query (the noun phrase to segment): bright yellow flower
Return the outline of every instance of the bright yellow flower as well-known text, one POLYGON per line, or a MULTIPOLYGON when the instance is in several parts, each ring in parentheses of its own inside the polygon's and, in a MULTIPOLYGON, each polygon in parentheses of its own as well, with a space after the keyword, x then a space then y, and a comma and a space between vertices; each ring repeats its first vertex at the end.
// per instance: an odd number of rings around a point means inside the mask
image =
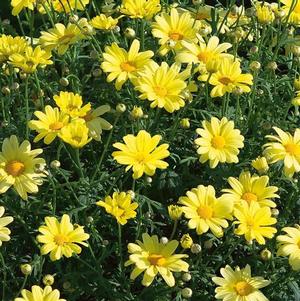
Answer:
POLYGON ((256 16, 258 20, 259 23, 264 24, 269 24, 273 22, 275 18, 275 16, 270 6, 268 5, 264 5, 263 3, 257 2, 259 3, 255 5, 256 12, 256 16))
POLYGON ((144 173, 150 176, 153 176, 157 168, 161 169, 165 169, 168 167, 168 163, 162 160, 169 156, 168 144, 163 144, 157 147, 158 144, 162 137, 160 135, 156 135, 152 137, 149 133, 144 130, 138 132, 137 136, 130 134, 123 137, 125 144, 121 143, 114 143, 113 146, 119 150, 112 153, 115 160, 120 164, 127 165, 126 171, 133 169, 133 178, 136 179, 141 177, 144 173))
POLYGON ((58 108, 53 108, 48 105, 45 108, 45 113, 40 111, 35 111, 34 114, 39 120, 33 120, 29 121, 28 126, 29 124, 30 129, 37 131, 38 135, 35 137, 34 142, 37 142, 44 138, 44 144, 51 144, 58 135, 63 127, 67 125, 69 121, 69 116, 65 115, 64 113, 60 112, 58 108))
POLYGON ((13 7, 12 14, 13 16, 17 16, 24 8, 29 8, 27 9, 33 10, 35 6, 36 2, 36 0, 11 0, 11 6, 13 7))
POLYGON ((190 236, 189 234, 185 234, 181 237, 180 242, 180 244, 182 248, 187 249, 188 249, 192 246, 193 242, 193 240, 190 236))
POLYGON ((171 49, 178 50, 182 49, 182 42, 184 41, 197 42, 196 34, 197 30, 195 20, 191 16, 189 12, 185 12, 180 14, 176 8, 172 8, 169 14, 164 12, 160 15, 155 17, 155 21, 152 25, 152 33, 154 37, 159 39, 159 43, 161 46, 159 52, 163 55, 167 54, 171 49))
POLYGON ((120 18, 120 17, 115 19, 110 16, 106 16, 105 14, 101 14, 91 19, 90 24, 94 27, 92 28, 103 30, 110 30, 114 29, 117 25, 120 18))
POLYGON ((277 238, 278 244, 278 248, 277 255, 280 256, 289 256, 289 263, 291 266, 293 270, 298 271, 300 270, 300 226, 296 224, 296 227, 285 227, 281 230, 287 233, 284 235, 279 235, 277 238))
POLYGON ((59 259, 64 256, 68 258, 74 254, 80 254, 82 249, 79 245, 88 246, 88 245, 85 241, 89 239, 89 234, 84 232, 84 227, 76 224, 76 228, 70 221, 70 217, 66 214, 64 214, 59 222, 57 218, 53 217, 45 217, 45 225, 40 226, 38 230, 41 233, 37 237, 38 242, 42 244, 41 251, 41 255, 45 255, 50 253, 50 257, 51 261, 55 261, 59 259))
POLYGON ((31 287, 31 291, 24 289, 21 292, 22 297, 16 298, 15 297, 14 301, 51 301, 66 301, 65 299, 61 299, 60 297, 60 293, 57 289, 53 290, 50 286, 46 286, 44 289, 36 285, 35 285, 31 287))
POLYGON ((253 168, 254 168, 259 172, 257 173, 262 174, 267 173, 267 172, 269 169, 268 163, 266 158, 264 157, 258 157, 254 160, 252 160, 251 164, 253 168))
POLYGON ((213 277, 211 280, 219 286, 215 290, 216 293, 215 298, 219 300, 228 301, 269 301, 259 289, 265 287, 271 283, 271 281, 263 279, 262 277, 251 277, 251 269, 249 265, 246 265, 245 268, 241 269, 237 266, 234 271, 228 264, 225 268, 221 268, 220 272, 223 277, 213 277))
POLYGON ((53 60, 50 60, 51 56, 51 53, 49 53, 44 50, 42 50, 40 46, 33 48, 29 46, 26 48, 24 53, 15 53, 9 56, 9 60, 12 65, 17 68, 20 68, 23 72, 28 73, 34 73, 38 67, 43 68, 44 68, 48 65, 53 64, 53 60))
POLYGON ((264 154, 270 164, 280 161, 283 161, 284 167, 284 172, 286 176, 291 177, 296 173, 300 171, 300 129, 296 129, 293 137, 290 133, 282 131, 282 130, 274 126, 273 128, 279 136, 267 135, 266 137, 272 141, 265 144, 264 147, 264 154))
POLYGON ((44 6, 51 12, 52 6, 54 10, 58 12, 67 13, 67 14, 71 12, 71 10, 84 10, 86 5, 91 1, 89 0, 51 0, 51 2, 47 0, 41 0, 42 3, 43 1, 43 6, 41 3, 39 6, 39 11, 42 13, 46 13, 44 6), (51 7, 50 4, 50 2, 51 3, 51 7))
POLYGON ((46 174, 36 172, 35 168, 40 165, 45 165, 45 160, 41 158, 35 158, 44 151, 40 149, 31 150, 31 146, 30 142, 26 140, 19 144, 17 137, 13 135, 9 138, 5 138, 2 145, 2 152, 0 152, 0 193, 5 193, 12 185, 22 199, 27 200, 27 193, 38 193, 38 185, 42 184, 42 179, 46 174))
POLYGON ((135 280, 140 274, 144 272, 142 283, 145 286, 150 286, 157 274, 160 274, 168 286, 174 287, 175 283, 175 280, 172 272, 187 272, 189 267, 188 263, 187 263, 181 259, 189 256, 185 254, 173 254, 178 245, 178 241, 174 240, 170 241, 166 244, 160 243, 156 235, 150 236, 146 233, 142 234, 143 241, 137 241, 137 244, 131 243, 128 244, 128 252, 130 253, 129 260, 124 264, 127 266, 134 264, 135 266, 129 278, 135 280))
POLYGON ((82 108, 83 102, 82 98, 79 94, 75 94, 71 92, 65 92, 61 91, 59 95, 55 95, 53 98, 56 104, 60 109, 62 112, 70 116, 71 117, 82 117, 86 116, 91 109, 91 104, 89 103, 85 105, 82 108))
POLYGON ((182 215, 183 212, 181 207, 176 205, 169 205, 168 208, 168 213, 171 219, 175 221, 180 219, 182 215))
POLYGON ((209 160, 210 167, 215 168, 219 162, 224 163, 237 163, 238 161, 239 148, 243 148, 244 144, 243 145, 244 137, 240 133, 239 129, 234 129, 234 121, 229 121, 225 116, 220 120, 214 117, 212 117, 210 122, 205 119, 202 123, 203 128, 199 128, 195 131, 201 136, 195 140, 195 143, 198 147, 197 151, 200 156, 200 162, 204 163, 209 160))
POLYGON ((235 206, 240 205, 242 200, 246 201, 250 204, 252 202, 257 202, 261 208, 265 206, 273 208, 276 207, 276 203, 271 200, 273 198, 280 198, 276 193, 279 189, 275 186, 268 186, 269 178, 268 176, 259 176, 255 175, 251 176, 250 172, 242 172, 238 179, 231 177, 228 178, 228 182, 232 189, 224 189, 221 191, 226 193, 222 196, 233 201, 235 206))
POLYGON ((102 62, 101 67, 105 73, 110 73, 107 77, 107 82, 111 82, 116 80, 115 85, 116 89, 119 90, 121 89, 123 84, 129 79, 130 80, 135 77, 140 70, 150 63, 150 58, 155 54, 151 51, 139 52, 140 46, 140 42, 135 39, 132 43, 128 52, 124 49, 119 47, 115 42, 110 46, 105 46, 105 53, 103 53, 104 62, 102 62))
POLYGON ((89 130, 84 120, 80 118, 74 120, 67 125, 63 127, 58 135, 63 141, 71 145, 72 147, 77 148, 81 148, 83 147, 93 139, 88 137, 89 130))
POLYGON ((210 77, 209 83, 214 86, 215 86, 210 93, 211 97, 220 97, 227 93, 232 93, 236 88, 240 88, 243 92, 248 93, 252 90, 250 87, 253 83, 253 76, 250 74, 242 74, 239 61, 232 61, 232 59, 224 58, 221 63, 219 70, 210 77))
POLYGON ((5 210, 6 209, 2 206, 0 206, 0 247, 2 244, 2 242, 5 242, 10 240, 10 235, 11 231, 6 227, 7 225, 13 222, 13 217, 9 216, 7 216, 3 217, 5 210))
POLYGON ((9 60, 9 56, 13 54, 22 54, 28 46, 28 44, 26 40, 22 37, 16 36, 18 37, 13 37, 9 35, 4 35, 4 34, 0 36, 0 64, 9 60))
POLYGON ((119 224, 124 225, 127 223, 128 219, 134 218, 136 217, 136 213, 135 209, 138 207, 138 203, 134 202, 131 202, 131 195, 127 193, 123 192, 119 193, 118 192, 114 192, 112 196, 108 196, 103 200, 99 201, 96 203, 97 205, 105 208, 106 212, 114 216, 119 224))
POLYGON ((120 12, 124 14, 129 16, 131 18, 137 18, 142 19, 144 18, 148 20, 152 19, 154 15, 158 13, 161 9, 160 0, 122 0, 122 4, 120 10, 120 12))
POLYGON ((280 0, 280 2, 284 5, 281 7, 285 14, 287 16, 289 15, 289 22, 295 25, 300 25, 300 1, 298 0, 280 0), (290 13, 290 15, 288 14, 290 13))
POLYGON ((210 229, 215 236, 219 237, 223 236, 223 228, 227 228, 228 224, 227 219, 231 220, 232 218, 233 202, 230 200, 226 200, 221 197, 216 199, 214 187, 210 185, 208 186, 199 185, 197 188, 193 188, 192 190, 187 192, 185 196, 179 198, 179 204, 183 205, 182 209, 186 218, 189 219, 188 227, 191 229, 196 229, 197 234, 200 235, 207 232, 210 229))
POLYGON ((234 211, 234 215, 237 220, 234 223, 239 225, 235 231, 235 234, 240 235, 244 235, 246 240, 250 243, 255 239, 260 245, 265 244, 265 237, 271 239, 277 231, 276 228, 269 226, 276 224, 277 220, 271 216, 271 209, 268 207, 260 207, 257 202, 250 202, 250 204, 246 201, 242 200, 240 204, 236 206, 234 211))

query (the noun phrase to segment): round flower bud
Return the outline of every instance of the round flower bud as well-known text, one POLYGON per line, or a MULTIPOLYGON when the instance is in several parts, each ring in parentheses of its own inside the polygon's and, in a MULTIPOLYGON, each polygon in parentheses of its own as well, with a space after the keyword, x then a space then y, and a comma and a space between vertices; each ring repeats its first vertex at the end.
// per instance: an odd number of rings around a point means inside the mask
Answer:
POLYGON ((180 120, 180 124, 181 128, 186 129, 190 128, 190 125, 189 118, 184 118, 180 120))
POLYGON ((32 266, 29 264, 24 264, 20 265, 20 268, 23 275, 30 275, 32 271, 32 266))
POLYGON ((109 245, 109 241, 107 240, 103 240, 103 244, 104 246, 108 246, 109 245))
POLYGON ((59 82, 62 86, 67 87, 69 84, 69 80, 67 78, 63 77, 59 80, 59 82))
POLYGON ((127 193, 127 195, 128 193, 133 201, 135 198, 135 192, 133 190, 128 190, 127 193))
POLYGON ((54 161, 51 161, 50 166, 51 168, 55 169, 60 168, 61 164, 60 161, 56 160, 52 160, 54 161))
POLYGON ((142 118, 143 116, 143 111, 141 107, 136 106, 135 105, 130 113, 130 117, 135 120, 138 119, 142 118))
POLYGON ((88 216, 87 219, 87 223, 89 224, 93 223, 94 220, 92 216, 88 216))
POLYGON ((9 95, 11 91, 10 91, 9 87, 5 86, 3 88, 2 86, 1 92, 5 95, 9 95))
POLYGON ((211 249, 213 246, 213 240, 206 240, 204 243, 204 248, 207 249, 211 249))
POLYGON ((275 17, 281 20, 282 19, 286 16, 286 12, 284 10, 278 9, 280 10, 276 10, 275 13, 275 17))
POLYGON ((202 0, 192 0, 193 5, 200 5, 204 2, 202 0))
POLYGON ((44 285, 47 286, 52 286, 54 283, 54 276, 49 274, 48 274, 44 276, 42 280, 44 285))
POLYGON ((136 34, 135 30, 133 28, 127 27, 124 31, 125 37, 129 39, 131 39, 135 38, 136 34))
POLYGON ((300 78, 296 78, 294 81, 294 88, 297 90, 295 91, 299 91, 300 89, 300 78))
POLYGON ((259 96, 263 95, 264 93, 265 92, 261 89, 257 89, 257 91, 256 91, 259 96))
POLYGON ((181 290, 181 293, 182 297, 187 298, 191 298, 193 293, 192 289, 188 288, 185 288, 181 290))
POLYGON ((2 21, 2 25, 5 26, 10 25, 10 20, 8 19, 3 19, 2 21))
POLYGON ((260 62, 256 61, 254 61, 250 63, 250 69, 253 71, 258 71, 261 67, 261 66, 260 62))
POLYGON ((182 279, 184 282, 189 282, 191 279, 192 278, 190 273, 186 272, 184 274, 183 272, 182 279))
POLYGON ((12 83, 11 88, 13 90, 18 90, 20 86, 19 85, 17 82, 13 82, 15 83, 12 83))
POLYGON ((95 69, 92 71, 93 78, 94 77, 100 77, 102 74, 102 70, 99 68, 95 69))
POLYGON ((250 53, 253 54, 254 54, 258 52, 259 48, 257 46, 253 46, 252 48, 251 46, 250 53))
POLYGON ((275 208, 272 208, 271 210, 272 216, 277 217, 279 214, 279 210, 275 208))
POLYGON ((267 69, 275 71, 277 68, 278 67, 276 62, 272 61, 273 62, 269 62, 267 65, 267 69))
POLYGON ((193 241, 189 234, 185 234, 181 237, 180 241, 181 247, 185 249, 189 249, 193 244, 193 241))
POLYGON ((146 178, 146 182, 149 184, 153 183, 152 182, 152 178, 148 176, 146 178))
POLYGON ((118 113, 124 113, 126 110, 126 105, 121 103, 119 103, 118 105, 117 103, 116 110, 118 113))
POLYGON ((99 59, 99 55, 97 51, 93 50, 92 50, 89 55, 91 59, 95 59, 95 60, 99 59))
POLYGON ((252 164, 251 162, 252 167, 256 169, 257 170, 259 174, 264 174, 269 170, 269 166, 266 158, 264 157, 259 157, 254 160, 252 160, 252 164))
POLYGON ((193 244, 191 247, 191 252, 194 254, 199 254, 202 250, 201 246, 198 244, 193 244))
POLYGON ((169 240, 168 239, 167 237, 161 237, 160 242, 163 244, 167 244, 169 240))
POLYGON ((67 281, 63 283, 63 289, 66 290, 70 290, 71 288, 71 283, 68 281, 67 281))
POLYGON ((180 207, 176 205, 169 205, 168 208, 168 212, 171 219, 175 221, 180 219, 182 215, 183 212, 181 207, 180 207))
POLYGON ((27 74, 23 72, 20 72, 19 75, 22 80, 26 79, 27 78, 27 74))
POLYGON ((69 74, 70 72, 70 71, 69 67, 65 66, 62 68, 62 73, 65 74, 69 74))
POLYGON ((245 11, 245 14, 248 18, 249 17, 255 16, 256 12, 255 13, 255 8, 253 7, 249 7, 251 8, 247 8, 245 11))
POLYGON ((272 255, 272 254, 268 249, 264 249, 260 252, 260 256, 262 260, 267 261, 271 259, 272 255))
POLYGON ((120 32, 120 27, 119 26, 116 26, 113 28, 113 32, 118 33, 120 32))
POLYGON ((69 22, 73 24, 77 23, 79 20, 79 19, 78 15, 74 14, 75 15, 71 15, 69 18, 69 22))

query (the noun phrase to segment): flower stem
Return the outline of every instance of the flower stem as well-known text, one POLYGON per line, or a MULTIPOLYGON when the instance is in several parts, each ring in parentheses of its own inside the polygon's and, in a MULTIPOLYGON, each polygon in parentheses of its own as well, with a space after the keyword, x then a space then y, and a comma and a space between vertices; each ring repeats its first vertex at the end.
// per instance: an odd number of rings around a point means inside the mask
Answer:
POLYGON ((28 275, 25 275, 22 285, 18 292, 16 296, 16 298, 20 295, 25 286, 27 282, 28 275))
POLYGON ((3 268, 3 281, 1 281, 2 283, 2 300, 5 300, 5 295, 6 279, 7 275, 6 271, 6 267, 4 259, 2 254, 0 251, 0 260, 2 264, 3 268))
POLYGON ((122 275, 123 273, 123 261, 122 246, 122 228, 121 224, 118 223, 118 238, 119 248, 118 252, 119 250, 120 262, 120 268, 122 275))
POLYGON ((79 174, 80 178, 85 178, 81 164, 80 159, 80 155, 79 150, 77 147, 75 150, 76 160, 78 167, 79 174))
POLYGON ((172 240, 176 232, 178 224, 178 220, 175 220, 173 227, 172 234, 171 232, 170 240, 172 240))
POLYGON ((29 119, 29 103, 28 88, 28 84, 29 80, 28 76, 26 76, 25 83, 25 99, 26 115, 26 138, 28 141, 29 137, 29 129, 28 125, 29 119))

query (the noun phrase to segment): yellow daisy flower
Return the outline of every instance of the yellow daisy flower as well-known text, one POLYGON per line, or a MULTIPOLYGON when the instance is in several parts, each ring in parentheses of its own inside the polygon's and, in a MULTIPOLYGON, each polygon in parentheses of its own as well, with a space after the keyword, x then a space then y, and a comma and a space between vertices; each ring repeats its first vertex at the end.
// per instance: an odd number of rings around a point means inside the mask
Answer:
POLYGON ((250 204, 246 201, 242 200, 240 204, 236 206, 234 211, 234 215, 237 220, 234 223, 239 225, 235 231, 235 234, 240 235, 244 235, 246 240, 251 244, 254 239, 261 245, 265 244, 265 237, 271 239, 277 231, 276 228, 269 226, 276 224, 277 220, 271 216, 271 211, 269 207, 260 207, 257 202, 250 202, 250 204))
POLYGON ((35 169, 37 165, 45 165, 45 160, 41 158, 36 157, 44 151, 40 149, 31 150, 30 142, 26 140, 19 145, 18 138, 14 135, 9 138, 5 138, 2 145, 2 152, 0 152, 0 193, 4 193, 12 186, 24 201, 28 199, 27 193, 38 193, 38 186, 42 184, 42 179, 46 174, 36 172, 35 169))
POLYGON ((11 6, 13 7, 12 14, 13 16, 17 16, 24 8, 27 8, 31 10, 35 10, 34 9, 36 2, 36 0, 11 0, 11 6))
POLYGON ((121 17, 119 17, 115 19, 110 16, 106 16, 105 14, 101 14, 91 19, 90 24, 94 27, 92 28, 103 30, 110 30, 114 29, 117 25, 119 20, 121 17))
POLYGON ((165 244, 160 243, 156 235, 150 236, 146 233, 142 234, 143 241, 137 241, 137 244, 131 243, 128 244, 128 252, 130 253, 129 260, 125 263, 125 267, 133 264, 136 266, 131 273, 130 279, 134 280, 142 273, 144 272, 142 283, 145 286, 150 286, 157 274, 160 274, 169 287, 173 287, 175 284, 175 279, 172 272, 187 272, 189 267, 188 263, 187 263, 181 259, 189 256, 185 254, 173 254, 179 243, 175 240, 170 241, 165 244))
POLYGON ((65 299, 61 299, 60 297, 60 293, 57 289, 53 290, 50 286, 46 286, 44 289, 39 286, 35 285, 31 287, 31 291, 24 289, 21 292, 22 297, 15 298, 14 301, 45 301, 49 300, 54 301, 66 301, 65 299))
POLYGON ((161 9, 160 0, 122 0, 122 3, 120 8, 120 12, 123 14, 127 15, 131 18, 136 18, 149 20, 153 18, 154 15, 158 13, 161 9))
POLYGON ((248 265, 241 269, 237 266, 234 271, 228 264, 225 268, 221 268, 220 272, 223 277, 213 277, 212 281, 219 286, 215 290, 216 293, 215 298, 219 300, 242 301, 266 301, 268 300, 260 290, 260 289, 269 285, 271 281, 263 279, 262 277, 251 277, 251 267, 248 265))
POLYGON ((270 135, 265 136, 272 141, 271 142, 264 144, 264 155, 267 159, 270 164, 275 163, 279 161, 282 161, 284 165, 284 172, 286 176, 291 177, 296 173, 300 172, 300 130, 298 127, 295 131, 293 135, 276 127, 272 127, 276 132, 278 136, 270 135))
POLYGON ((225 116, 220 120, 214 117, 212 117, 210 122, 205 120, 202 123, 203 128, 199 128, 195 131, 201 136, 195 140, 195 143, 198 147, 197 151, 200 156, 200 162, 204 163, 209 160, 210 167, 215 168, 219 162, 224 163, 237 163, 238 161, 239 148, 243 148, 244 144, 243 145, 244 137, 240 133, 239 129, 234 129, 234 121, 229 121, 225 116))
POLYGON ((52 0, 49 4, 49 0, 39 0, 43 2, 43 6, 41 3, 38 8, 40 13, 46 13, 44 6, 46 6, 49 11, 51 11, 52 7, 57 12, 69 14, 72 10, 84 10, 86 5, 91 1, 89 0, 52 0))
POLYGON ((131 202, 131 195, 127 193, 123 192, 117 193, 119 192, 114 192, 112 196, 108 196, 103 200, 99 201, 96 203, 97 205, 105 208, 106 212, 114 216, 119 224, 124 225, 127 223, 128 219, 134 218, 136 217, 136 213, 135 209, 138 207, 138 203, 134 202, 131 202))
POLYGON ((233 202, 230 200, 226 200, 221 197, 216 199, 214 187, 210 185, 208 186, 199 185, 197 188, 194 188, 186 193, 186 196, 180 197, 178 203, 184 206, 182 208, 184 214, 187 219, 189 219, 188 226, 191 229, 196 229, 197 234, 200 235, 207 232, 210 229, 215 236, 219 237, 223 236, 223 228, 227 228, 228 224, 227 219, 231 220, 232 218, 233 202))
POLYGON ((40 226, 38 230, 41 234, 37 236, 37 241, 43 245, 41 248, 41 255, 45 255, 50 253, 50 257, 51 261, 55 261, 59 259, 64 256, 68 258, 74 254, 80 254, 82 249, 79 245, 88 246, 88 245, 85 241, 89 239, 89 234, 84 232, 84 227, 77 225, 77 223, 75 228, 70 221, 70 217, 66 214, 64 214, 59 222, 57 218, 53 217, 45 217, 45 225, 40 226))
POLYGON ((265 5, 261 3, 257 3, 259 4, 255 5, 256 16, 259 23, 264 24, 268 24, 272 23, 275 19, 275 16, 270 6, 269 5, 265 5))
POLYGON ((133 178, 136 179, 141 177, 144 173, 150 176, 153 176, 157 168, 161 169, 165 169, 168 167, 168 163, 162 160, 169 156, 168 144, 163 144, 157 147, 158 144, 162 137, 160 135, 156 135, 152 137, 149 133, 144 130, 138 132, 137 136, 130 134, 123 137, 125 144, 121 143, 114 143, 113 146, 119 150, 112 153, 112 155, 116 161, 120 164, 127 165, 126 171, 133 169, 133 178))
POLYGON ((235 206, 240 204, 242 200, 246 201, 250 204, 252 202, 257 202, 261 208, 265 206, 273 208, 276 207, 276 203, 271 200, 273 198, 280 198, 276 193, 279 189, 275 186, 268 186, 269 178, 268 176, 259 176, 255 175, 251 176, 250 172, 242 172, 238 179, 231 177, 228 178, 228 182, 232 189, 224 189, 221 191, 226 193, 222 196, 233 201, 235 206))
POLYGON ((287 16, 289 15, 289 22, 295 25, 299 25, 300 23, 300 1, 296 0, 297 1, 291 0, 280 0, 280 2, 284 5, 280 8, 285 12, 286 17, 287 16))
POLYGON ((251 166, 256 169, 259 174, 262 174, 267 173, 268 169, 269 171, 269 166, 266 158, 264 157, 260 157, 260 156, 253 160, 252 159, 251 166))
POLYGON ((13 54, 22 54, 28 46, 28 44, 26 40, 22 37, 16 36, 18 37, 13 37, 9 35, 4 35, 4 34, 0 36, 0 64, 9 60, 9 56, 13 54))
POLYGON ((5 212, 5 208, 2 206, 0 206, 0 247, 2 244, 2 242, 5 242, 10 240, 10 235, 11 231, 6 227, 7 225, 13 222, 13 217, 9 216, 7 216, 3 217, 3 216, 5 212))
POLYGON ((210 93, 211 97, 220 97, 227 93, 232 93, 236 88, 240 88, 243 92, 248 93, 252 90, 250 87, 253 83, 253 76, 250 74, 242 74, 239 61, 234 61, 228 58, 224 58, 219 65, 219 68, 217 72, 213 73, 209 80, 209 83, 214 86, 215 86, 210 93))
POLYGON ((48 105, 45 108, 45 113, 40 111, 35 111, 34 114, 39 120, 31 120, 28 124, 30 129, 37 131, 38 135, 35 137, 34 142, 37 142, 44 138, 44 144, 51 144, 58 135, 63 127, 67 125, 69 121, 69 116, 65 115, 64 113, 60 112, 58 108, 53 108, 48 105))
POLYGON ((278 243, 278 248, 277 255, 280 256, 288 256, 289 258, 289 263, 291 266, 293 270, 298 271, 300 270, 300 226, 296 225, 295 227, 285 227, 281 230, 287 234, 283 235, 280 235, 276 238, 278 243))
POLYGON ((138 71, 145 67, 151 61, 150 58, 155 54, 150 50, 142 52, 139 52, 140 47, 140 43, 136 38, 132 43, 128 52, 124 49, 119 47, 115 42, 110 46, 105 46, 105 53, 103 53, 104 62, 102 62, 101 67, 105 73, 110 73, 107 77, 107 82, 111 82, 116 80, 115 85, 116 89, 119 90, 121 89, 123 84, 129 79, 130 80, 136 76, 138 71))

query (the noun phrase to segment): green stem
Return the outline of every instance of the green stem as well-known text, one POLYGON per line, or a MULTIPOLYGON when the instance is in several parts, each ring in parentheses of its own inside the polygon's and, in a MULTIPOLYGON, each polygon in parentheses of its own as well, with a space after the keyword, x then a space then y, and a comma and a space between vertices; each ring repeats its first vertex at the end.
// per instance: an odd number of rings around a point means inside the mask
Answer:
POLYGON ((143 19, 141 19, 141 51, 144 51, 145 37, 145 24, 143 19))
POLYGON ((28 86, 29 78, 27 74, 25 81, 25 99, 26 115, 26 138, 28 141, 29 137, 29 129, 28 125, 29 119, 29 101, 28 90, 28 86))
POLYGON ((123 273, 123 261, 122 246, 122 228, 121 224, 118 223, 118 238, 119 248, 118 252, 119 250, 120 262, 120 268, 122 275, 123 273))
POLYGON ((1 252, 0 253, 0 260, 2 264, 3 268, 3 281, 1 281, 2 283, 2 300, 5 300, 5 295, 6 279, 7 276, 6 269, 7 268, 5 263, 4 258, 1 252))
POLYGON ((26 284, 27 283, 28 275, 25 275, 22 285, 18 292, 16 296, 17 299, 18 295, 19 297, 26 284))
POLYGON ((79 170, 78 168, 79 172, 80 178, 85 178, 81 164, 80 159, 80 155, 79 150, 77 147, 75 150, 76 159, 77 163, 79 170))
POLYGON ((173 228, 170 238, 171 241, 173 239, 177 229, 178 224, 178 220, 175 220, 174 223, 173 228))

